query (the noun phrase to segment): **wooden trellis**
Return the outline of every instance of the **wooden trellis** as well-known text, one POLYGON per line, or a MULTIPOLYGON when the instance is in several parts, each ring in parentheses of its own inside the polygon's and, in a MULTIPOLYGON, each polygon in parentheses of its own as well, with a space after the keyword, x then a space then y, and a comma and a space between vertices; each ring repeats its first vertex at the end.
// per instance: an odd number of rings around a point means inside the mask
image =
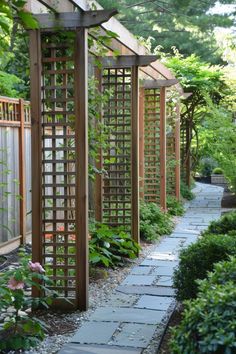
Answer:
POLYGON ((167 180, 166 161, 166 87, 170 86, 176 83, 176 80, 159 80, 155 81, 145 81, 140 93, 140 176, 141 198, 148 202, 154 202, 160 205, 165 211, 166 207, 166 184, 167 180))
MULTIPOLYGON (((32 242, 33 260, 48 266, 49 270, 49 275, 53 282, 52 288, 58 292, 60 298, 54 302, 62 307, 71 307, 86 310, 88 306, 88 137, 87 126, 88 122, 87 105, 87 27, 96 26, 109 19, 116 12, 112 11, 89 11, 82 14, 75 13, 39 15, 38 19, 43 29, 30 31, 31 87, 32 129, 32 242), (58 28, 65 29, 59 32, 58 28), (64 301, 69 298, 70 302, 64 301)), ((40 296, 39 291, 34 287, 34 296, 40 296)))
POLYGON ((188 122, 181 122, 180 133, 180 141, 181 161, 181 177, 184 182, 190 187, 191 183, 191 158, 190 154, 191 136, 191 130, 189 126, 188 122))
POLYGON ((178 200, 180 197, 180 131, 179 108, 179 103, 176 103, 175 107, 167 104, 167 129, 166 133, 167 133, 166 139, 167 167, 167 195, 175 196, 178 200))
POLYGON ((115 59, 106 57, 103 61, 103 68, 100 82, 101 86, 101 90, 107 89, 111 91, 111 95, 107 103, 103 108, 102 120, 105 125, 109 130, 108 141, 109 148, 103 152, 99 167, 104 169, 107 172, 98 178, 96 194, 97 205, 96 219, 112 226, 116 227, 122 226, 127 231, 131 233, 133 239, 139 243, 139 190, 138 159, 139 143, 138 110, 138 67, 142 65, 147 65, 157 58, 154 56, 146 56, 142 57, 130 56, 125 56, 115 59))

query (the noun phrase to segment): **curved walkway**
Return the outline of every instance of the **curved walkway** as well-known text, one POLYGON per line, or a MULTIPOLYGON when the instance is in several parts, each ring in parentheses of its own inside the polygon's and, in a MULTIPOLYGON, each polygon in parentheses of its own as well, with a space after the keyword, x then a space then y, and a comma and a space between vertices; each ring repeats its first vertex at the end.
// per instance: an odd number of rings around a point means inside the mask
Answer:
POLYGON ((201 231, 205 229, 211 221, 219 218, 221 214, 221 201, 223 194, 223 188, 215 186, 197 183, 195 190, 196 198, 187 204, 185 213, 171 235, 162 239, 158 245, 139 266, 134 267, 121 285, 117 287, 111 298, 103 307, 97 308, 90 318, 75 334, 59 353, 64 354, 143 354, 151 352, 150 344, 153 337, 160 340, 166 324, 171 313, 171 309, 175 303, 174 297, 174 290, 172 286, 172 277, 174 269, 178 264, 178 253, 180 249, 187 246, 196 240, 201 231))

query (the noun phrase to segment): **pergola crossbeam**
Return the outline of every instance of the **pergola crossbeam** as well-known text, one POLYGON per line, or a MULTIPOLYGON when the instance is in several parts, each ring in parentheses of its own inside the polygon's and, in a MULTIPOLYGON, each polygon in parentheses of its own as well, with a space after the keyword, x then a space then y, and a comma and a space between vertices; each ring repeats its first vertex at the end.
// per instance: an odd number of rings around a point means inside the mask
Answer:
POLYGON ((157 56, 155 55, 140 55, 142 56, 134 55, 122 55, 124 56, 120 56, 114 57, 110 56, 102 58, 101 59, 102 66, 105 68, 126 68, 134 66, 143 67, 141 66, 146 66, 153 62, 157 60, 157 56))
POLYGON ((105 22, 106 22, 113 16, 118 13, 116 9, 108 10, 88 11, 83 13, 77 12, 66 12, 62 13, 44 14, 39 14, 34 16, 38 21, 41 29, 45 29, 49 30, 57 28, 69 29, 82 28, 87 28, 94 27, 100 25, 105 22))
POLYGON ((176 79, 169 79, 165 80, 144 80, 143 83, 143 87, 147 89, 155 89, 163 87, 170 87, 175 85, 178 84, 178 80, 176 79))

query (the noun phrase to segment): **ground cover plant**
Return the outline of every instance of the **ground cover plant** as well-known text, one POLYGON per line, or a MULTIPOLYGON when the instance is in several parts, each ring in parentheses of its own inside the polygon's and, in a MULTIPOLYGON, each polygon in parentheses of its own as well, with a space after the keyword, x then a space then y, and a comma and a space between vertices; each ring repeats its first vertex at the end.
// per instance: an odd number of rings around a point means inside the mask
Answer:
POLYGON ((190 245, 188 248, 184 249, 180 252, 180 260, 179 267, 174 274, 174 286, 177 292, 176 295, 177 299, 181 301, 188 299, 194 298, 197 296, 198 288, 197 279, 203 279, 207 276, 207 272, 212 270, 215 263, 223 260, 227 260, 230 255, 236 255, 236 240, 235 236, 210 234, 198 240, 195 244, 190 245))
POLYGON ((89 256, 90 264, 94 266, 98 266, 111 267, 123 265, 126 260, 136 258, 141 247, 132 239, 130 235, 120 228, 112 228, 107 225, 103 224, 95 223, 97 224, 91 224, 90 229, 91 239, 89 242, 89 256))
POLYGON ((235 329, 236 323, 236 257, 231 257, 229 261, 220 262, 215 265, 213 272, 209 273, 207 278, 198 282, 199 288, 198 299, 186 301, 182 320, 179 326, 174 328, 172 339, 170 344, 171 348, 171 353, 175 354, 204 353, 226 353, 233 354, 236 350, 236 333, 235 329))
POLYGON ((191 191, 191 187, 190 189, 183 181, 181 181, 180 188, 180 190, 182 198, 186 199, 187 200, 193 200, 195 196, 193 192, 191 191))
POLYGON ((48 287, 52 283, 45 274, 44 268, 37 262, 33 263, 22 249, 19 254, 19 266, 15 269, 10 269, 5 271, 0 276, 0 312, 7 312, 4 322, 0 327, 0 353, 11 350, 29 349, 37 345, 44 339, 46 328, 44 323, 32 315, 28 310, 40 307, 48 308, 52 301, 52 296, 56 296, 56 294, 51 292, 48 287), (26 291, 30 292, 32 286, 40 290, 43 296, 39 298, 32 298, 26 291))
POLYGON ((150 203, 140 202, 140 235, 141 239, 151 242, 158 239, 161 235, 170 234, 173 228, 173 222, 170 215, 161 210, 155 203, 150 203))
POLYGON ((167 196, 167 209, 169 214, 173 216, 180 216, 184 214, 184 210, 185 210, 182 202, 177 200, 176 197, 172 196, 167 196))

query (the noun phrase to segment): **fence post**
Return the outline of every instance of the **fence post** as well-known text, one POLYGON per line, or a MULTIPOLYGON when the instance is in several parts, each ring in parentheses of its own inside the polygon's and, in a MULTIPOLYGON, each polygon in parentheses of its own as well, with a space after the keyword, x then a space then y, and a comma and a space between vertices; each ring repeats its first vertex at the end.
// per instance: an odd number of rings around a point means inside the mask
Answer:
POLYGON ((24 101, 23 99, 19 99, 19 119, 20 123, 19 134, 19 182, 20 180, 19 189, 19 193, 21 197, 20 200, 20 226, 21 244, 25 244, 26 242, 26 184, 25 163, 25 124, 24 105, 24 101))
POLYGON ((164 211, 165 209, 166 211, 166 88, 161 86, 160 91, 160 204, 164 211))
POLYGON ((144 115, 144 88, 140 88, 139 105, 139 167, 140 187, 140 197, 143 201, 144 197, 144 188, 145 184, 144 177, 145 179, 144 152, 144 115))

